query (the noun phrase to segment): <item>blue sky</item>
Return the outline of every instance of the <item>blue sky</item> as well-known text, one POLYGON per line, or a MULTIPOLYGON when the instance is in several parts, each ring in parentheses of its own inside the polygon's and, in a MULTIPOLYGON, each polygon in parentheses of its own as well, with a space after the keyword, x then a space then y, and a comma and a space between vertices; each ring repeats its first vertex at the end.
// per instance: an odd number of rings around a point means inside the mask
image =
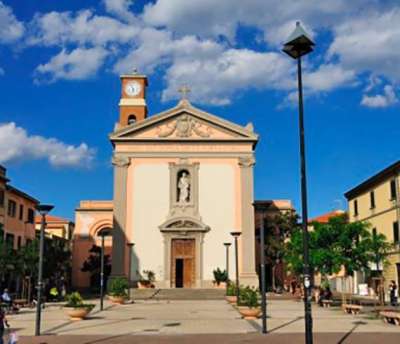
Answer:
POLYGON ((293 2, 288 0, 268 1, 204 0, 200 1, 160 0, 150 2, 122 0, 87 1, 83 2, 60 0, 22 1, 1 0, 0 5, 0 163, 6 166, 13 184, 41 200, 55 204, 54 214, 72 218, 74 209, 82 199, 112 199, 111 146, 107 137, 118 117, 119 74, 136 68, 149 76, 148 103, 150 115, 175 105, 178 99, 177 88, 184 83, 192 88, 190 99, 198 107, 242 125, 252 121, 261 138, 257 147, 255 175, 255 195, 257 199, 291 199, 300 210, 298 134, 295 63, 280 51, 282 43, 293 29, 296 20, 300 20, 316 41, 316 50, 304 62, 305 114, 310 215, 314 216, 337 207, 345 207, 343 193, 369 176, 399 159, 399 103, 398 98, 400 74, 400 7, 397 1, 357 0, 350 2, 342 0, 325 2, 308 0, 293 2))

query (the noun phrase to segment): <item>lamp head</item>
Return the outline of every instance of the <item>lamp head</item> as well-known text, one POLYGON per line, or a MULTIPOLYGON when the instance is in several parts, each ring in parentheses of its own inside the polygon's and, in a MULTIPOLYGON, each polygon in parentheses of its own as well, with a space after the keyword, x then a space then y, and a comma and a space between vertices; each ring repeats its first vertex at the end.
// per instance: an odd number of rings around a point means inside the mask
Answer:
POLYGON ((127 245, 130 249, 131 248, 136 244, 132 242, 128 242, 127 245))
POLYGON ((241 234, 242 233, 238 231, 234 231, 230 233, 234 238, 236 238, 240 236, 241 234))
POLYGON ((227 242, 225 244, 224 242, 224 246, 228 247, 231 246, 231 243, 227 242))
POLYGON ((36 210, 43 216, 47 215, 54 207, 53 205, 45 204, 39 204, 36 206, 36 210))
POLYGON ((296 28, 289 37, 282 50, 287 54, 293 58, 296 59, 313 51, 315 44, 311 39, 299 22, 296 22, 296 28))

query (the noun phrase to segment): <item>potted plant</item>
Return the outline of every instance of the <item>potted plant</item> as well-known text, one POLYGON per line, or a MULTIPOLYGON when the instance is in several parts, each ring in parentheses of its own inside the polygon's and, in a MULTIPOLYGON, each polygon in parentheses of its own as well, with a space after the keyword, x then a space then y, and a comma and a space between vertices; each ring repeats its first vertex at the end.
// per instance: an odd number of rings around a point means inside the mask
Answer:
POLYGON ((123 277, 116 277, 111 279, 109 283, 108 289, 108 293, 110 301, 117 304, 122 304, 124 303, 124 299, 128 296, 127 289, 128 291, 129 285, 127 279, 123 277))
POLYGON ((259 308, 258 295, 258 291, 253 287, 246 286, 248 287, 242 288, 241 287, 240 294, 239 307, 239 311, 243 318, 248 320, 253 319, 257 319, 261 312, 261 309, 259 308))
POLYGON ((233 283, 228 283, 226 295, 226 299, 229 303, 233 304, 237 302, 236 289, 236 285, 233 283))
POLYGON ((226 271, 227 270, 221 270, 220 268, 216 268, 218 269, 213 270, 214 277, 214 281, 213 282, 215 287, 224 289, 226 288, 226 284, 228 280, 228 275, 226 271))
POLYGON ((149 270, 143 270, 143 274, 146 276, 144 278, 141 274, 141 277, 138 283, 138 287, 139 289, 148 288, 154 288, 155 277, 155 273, 153 271, 149 270))
POLYGON ((83 298, 81 296, 78 292, 73 292, 65 297, 67 302, 65 305, 67 315, 69 316, 71 320, 81 320, 85 318, 95 306, 94 304, 86 304, 83 302, 83 298))

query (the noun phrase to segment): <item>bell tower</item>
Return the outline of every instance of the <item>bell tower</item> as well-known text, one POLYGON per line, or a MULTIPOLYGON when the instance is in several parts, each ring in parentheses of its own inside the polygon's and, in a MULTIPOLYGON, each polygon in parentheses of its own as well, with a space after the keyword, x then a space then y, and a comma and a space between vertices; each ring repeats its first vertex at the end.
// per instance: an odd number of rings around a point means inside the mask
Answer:
POLYGON ((146 118, 147 117, 146 92, 146 88, 148 84, 146 76, 138 74, 135 70, 132 74, 125 74, 120 76, 121 80, 121 98, 119 104, 120 111, 119 128, 131 125, 146 118))

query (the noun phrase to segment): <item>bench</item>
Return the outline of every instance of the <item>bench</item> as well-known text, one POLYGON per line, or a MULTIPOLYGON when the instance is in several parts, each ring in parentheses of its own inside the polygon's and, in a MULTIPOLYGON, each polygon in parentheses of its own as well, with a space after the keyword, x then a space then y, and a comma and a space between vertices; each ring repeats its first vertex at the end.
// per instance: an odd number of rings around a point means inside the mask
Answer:
POLYGON ((389 311, 382 311, 379 313, 385 323, 392 324, 400 326, 400 314, 399 312, 389 311))
POLYGON ((359 305, 349 304, 343 304, 342 307, 345 313, 350 314, 356 315, 357 314, 361 311, 363 307, 359 305))
POLYGON ((322 300, 321 303, 322 303, 322 307, 326 308, 330 308, 333 302, 332 300, 322 300))

